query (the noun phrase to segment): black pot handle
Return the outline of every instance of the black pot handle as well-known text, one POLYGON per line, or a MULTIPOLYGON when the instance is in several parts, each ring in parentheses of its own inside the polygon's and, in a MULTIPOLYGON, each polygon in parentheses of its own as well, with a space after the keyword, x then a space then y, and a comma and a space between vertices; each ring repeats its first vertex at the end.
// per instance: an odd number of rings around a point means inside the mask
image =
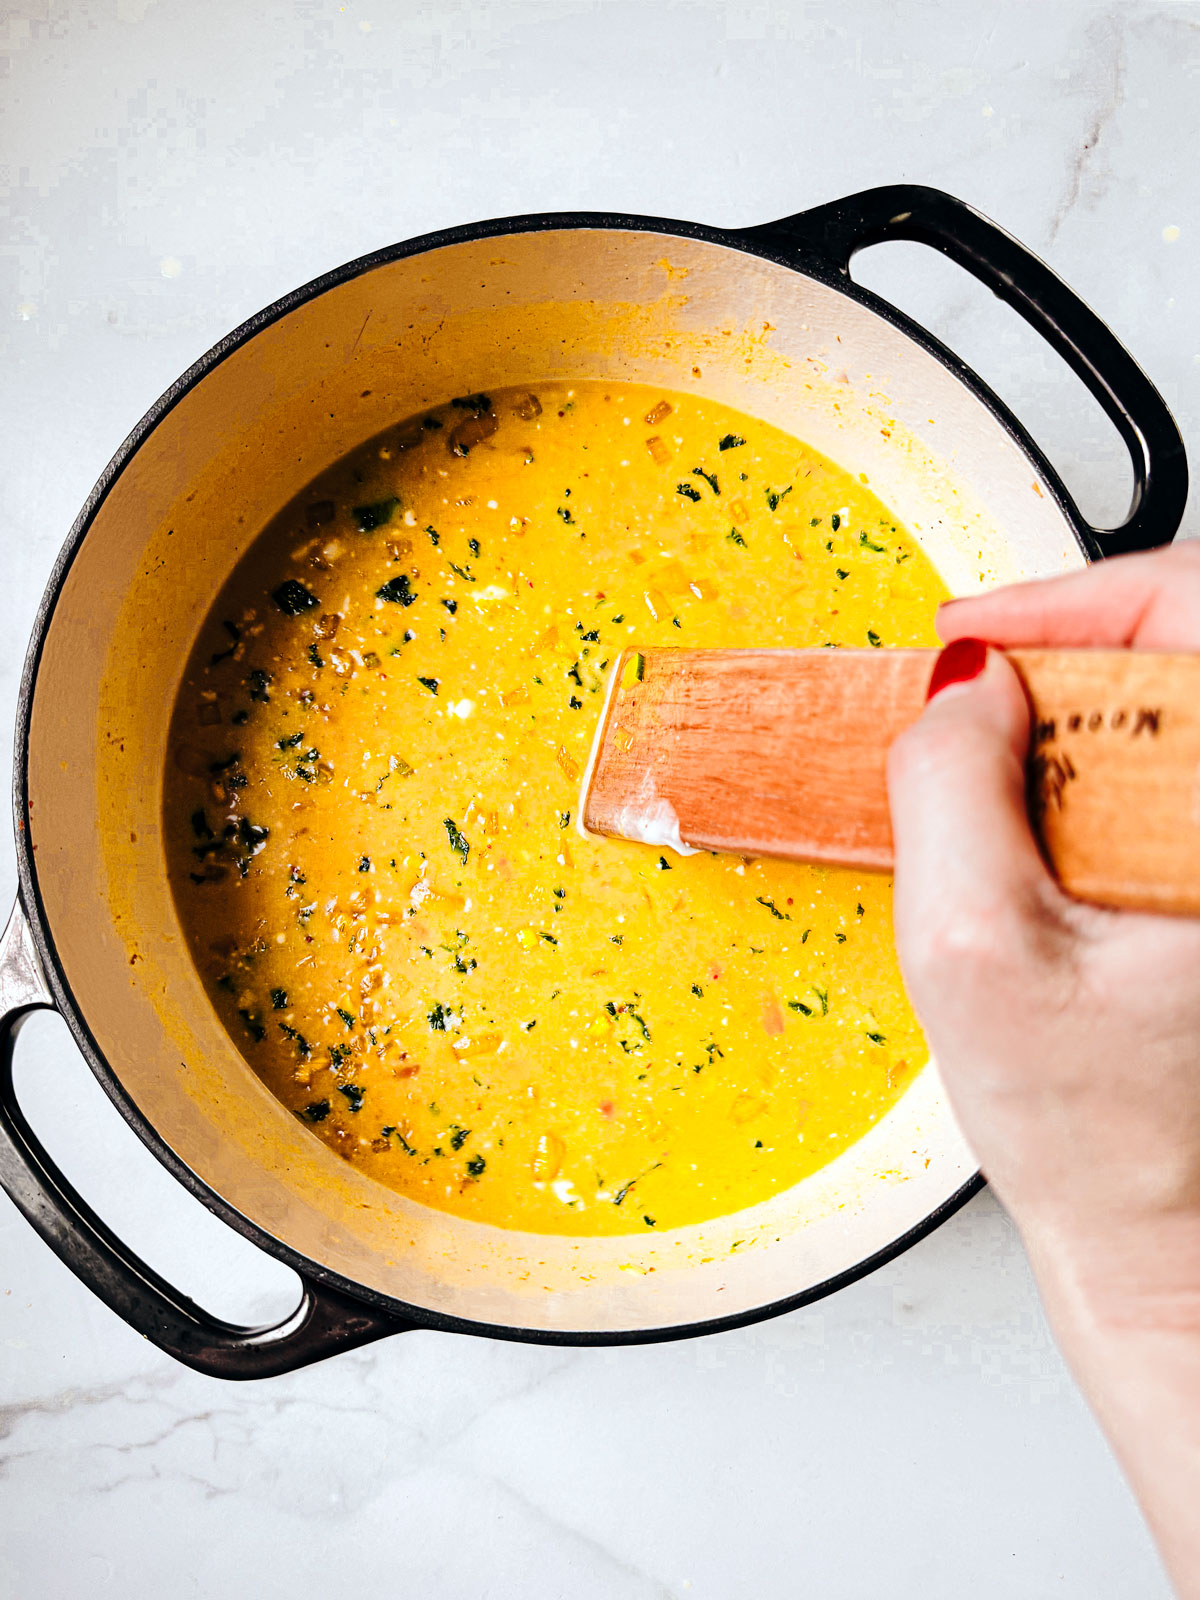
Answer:
POLYGON ((35 1010, 55 1008, 42 975, 23 909, 18 901, 0 943, 0 1184, 23 1215, 78 1278, 138 1333, 187 1366, 211 1376, 232 1379, 266 1378, 303 1367, 335 1354, 415 1326, 302 1276, 304 1294, 298 1307, 278 1324, 256 1328, 237 1326, 211 1316, 134 1255, 97 1216, 60 1173, 29 1126, 15 1099, 12 1069, 14 1039, 22 1024, 35 1010))
POLYGON ((1087 523, 1064 490, 1062 496, 1082 535, 1101 556, 1141 550, 1169 543, 1178 529, 1187 499, 1188 469, 1180 433, 1161 396, 1115 335, 1045 263, 986 217, 948 193, 920 185, 895 185, 868 190, 791 217, 747 230, 744 235, 774 250, 814 254, 847 278, 850 260, 860 249, 887 240, 906 239, 933 246, 971 273, 1020 314, 1061 355, 1097 399, 1128 447, 1134 470, 1134 491, 1128 518, 1116 529, 1097 529, 1087 523))

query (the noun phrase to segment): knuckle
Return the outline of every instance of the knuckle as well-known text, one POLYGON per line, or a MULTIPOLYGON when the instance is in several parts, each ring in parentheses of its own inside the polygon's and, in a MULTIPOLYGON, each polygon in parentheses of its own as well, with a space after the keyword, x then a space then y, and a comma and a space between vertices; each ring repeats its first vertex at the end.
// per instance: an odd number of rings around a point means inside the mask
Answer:
POLYGON ((888 757, 889 778, 904 785, 920 785, 938 777, 950 766, 957 763, 961 754, 961 729, 923 717, 899 735, 892 743, 888 757))
POLYGON ((977 905, 941 914, 932 919, 920 944, 923 969, 933 975, 955 974, 956 981, 975 978, 991 979, 1020 967, 1023 942, 1017 938, 1010 907, 977 905))
POLYGON ((919 1013, 926 1017, 961 1013, 974 1014, 981 1010, 987 997, 1014 989, 1024 983, 1023 963, 999 936, 995 925, 985 917, 973 914, 939 919, 901 951, 903 969, 919 1013))
POLYGON ((992 759, 996 741, 992 731, 968 715, 947 715, 944 710, 936 717, 924 716, 898 736, 892 744, 888 758, 889 782, 901 788, 928 791, 936 790, 952 775, 979 768, 992 759))
POLYGON ((915 980, 928 992, 951 986, 962 996, 982 994, 1013 996, 1041 992, 1065 968, 1073 965, 1074 936, 1068 923, 1059 915, 1054 896, 1048 896, 1034 883, 988 897, 982 894, 969 905, 942 906, 921 917, 907 931, 907 967, 915 980))

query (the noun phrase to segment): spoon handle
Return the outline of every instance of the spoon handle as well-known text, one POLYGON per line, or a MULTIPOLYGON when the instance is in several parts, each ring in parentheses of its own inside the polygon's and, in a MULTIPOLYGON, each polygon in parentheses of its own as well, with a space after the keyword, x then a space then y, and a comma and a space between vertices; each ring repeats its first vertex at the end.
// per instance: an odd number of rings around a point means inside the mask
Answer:
MULTIPOLYGON (((587 831, 660 844, 888 870, 894 857, 886 784, 886 749, 923 709, 936 650, 770 650, 627 651, 617 664, 579 814, 587 831)), ((1028 772, 1030 813, 1050 865, 1067 893, 1094 903, 1200 915, 1200 656, 1138 651, 1019 649, 1007 653, 1032 703, 1032 732, 1028 772)))

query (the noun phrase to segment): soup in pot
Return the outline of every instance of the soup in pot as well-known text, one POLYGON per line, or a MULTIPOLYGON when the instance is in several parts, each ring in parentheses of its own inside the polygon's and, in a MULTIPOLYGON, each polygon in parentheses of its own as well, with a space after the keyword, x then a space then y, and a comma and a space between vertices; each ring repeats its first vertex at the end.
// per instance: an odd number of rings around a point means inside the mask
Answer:
POLYGON ((890 932, 890 882, 882 876, 580 838, 573 814, 610 667, 622 646, 904 646, 934 644, 933 615, 946 590, 916 542, 862 482, 776 428, 697 397, 590 381, 468 396, 390 429, 327 472, 274 519, 239 563, 198 635, 173 714, 163 808, 179 919, 216 1009, 255 1073, 333 1151, 412 1199, 483 1222, 541 1232, 599 1234, 668 1229, 746 1208, 803 1179, 862 1136, 891 1106, 927 1056, 903 989, 890 932))

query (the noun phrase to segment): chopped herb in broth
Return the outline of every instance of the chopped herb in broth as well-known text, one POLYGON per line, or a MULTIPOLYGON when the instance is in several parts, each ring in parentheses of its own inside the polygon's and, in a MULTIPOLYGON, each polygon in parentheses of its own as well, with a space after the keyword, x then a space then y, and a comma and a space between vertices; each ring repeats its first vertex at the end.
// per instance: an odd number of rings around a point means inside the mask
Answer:
POLYGON ((945 590, 918 546, 866 486, 799 442, 752 418, 683 394, 584 383, 471 394, 387 430, 305 489, 265 530, 223 589, 195 645, 174 714, 163 806, 180 921, 215 1007, 250 1066, 318 1139, 376 1179, 420 1201, 483 1222, 552 1233, 657 1233, 759 1203, 829 1162, 884 1114, 926 1058, 891 946, 889 881, 839 871, 582 839, 571 825, 610 662, 627 646, 932 645, 932 615, 945 590))

